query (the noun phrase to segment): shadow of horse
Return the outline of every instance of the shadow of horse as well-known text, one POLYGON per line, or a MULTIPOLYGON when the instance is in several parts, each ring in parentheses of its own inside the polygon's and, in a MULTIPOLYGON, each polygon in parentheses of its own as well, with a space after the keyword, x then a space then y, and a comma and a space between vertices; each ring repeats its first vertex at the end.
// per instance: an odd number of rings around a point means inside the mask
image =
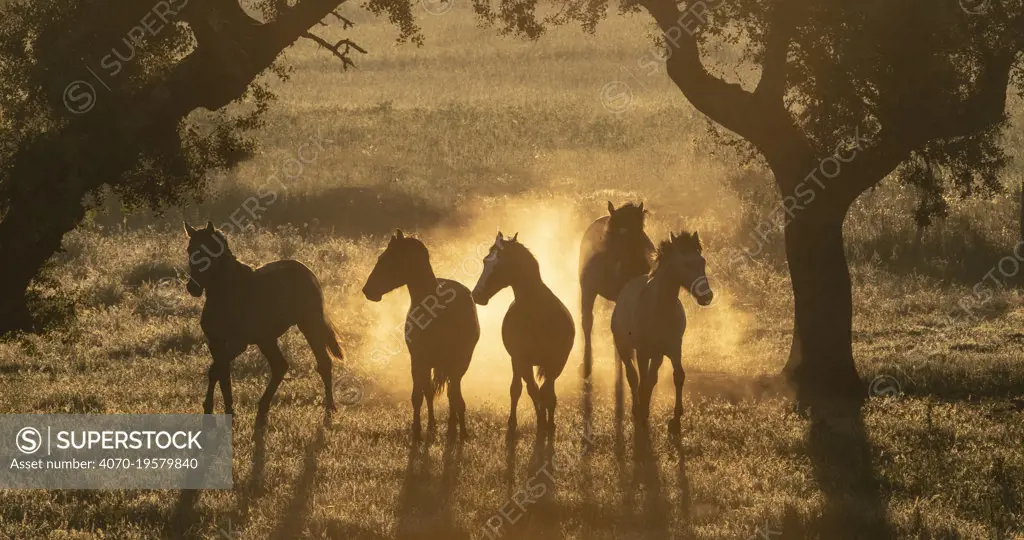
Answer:
POLYGON ((563 510, 557 502, 557 468, 553 448, 541 441, 535 441, 526 468, 525 478, 517 478, 518 448, 515 440, 506 440, 506 502, 493 512, 475 533, 477 538, 490 538, 559 539, 563 538, 560 528, 563 510))
MULTIPOLYGON (((270 535, 271 539, 288 539, 296 537, 296 532, 304 529, 312 503, 319 465, 319 458, 322 451, 326 446, 326 438, 327 428, 319 425, 315 439, 307 447, 304 453, 302 472, 295 482, 296 488, 291 500, 277 521, 278 525, 270 535)), ((260 478, 262 475, 262 469, 260 469, 260 478)))
POLYGON ((635 432, 632 445, 631 469, 627 468, 625 449, 616 449, 616 464, 619 469, 619 488, 621 496, 620 503, 624 521, 634 532, 645 538, 694 538, 690 516, 691 497, 689 481, 686 472, 685 455, 680 440, 673 435, 668 438, 676 463, 676 502, 674 506, 670 500, 661 476, 660 463, 660 454, 664 449, 655 447, 650 430, 642 429, 635 432), (672 527, 677 516, 684 522, 682 534, 672 527))
POLYGON ((398 522, 394 537, 401 540, 412 539, 435 539, 440 538, 456 540, 468 539, 469 535, 458 528, 454 518, 453 507, 463 458, 461 440, 449 441, 443 446, 442 471, 439 479, 434 478, 428 443, 413 443, 410 449, 405 477, 399 497, 398 522))

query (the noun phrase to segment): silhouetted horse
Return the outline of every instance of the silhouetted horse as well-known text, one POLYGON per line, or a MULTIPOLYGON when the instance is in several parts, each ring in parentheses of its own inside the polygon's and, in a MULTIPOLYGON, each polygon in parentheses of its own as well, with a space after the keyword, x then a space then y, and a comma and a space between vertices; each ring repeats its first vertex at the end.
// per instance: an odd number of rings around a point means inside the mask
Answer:
POLYGON ((512 358, 513 378, 510 388, 511 406, 508 424, 510 437, 515 435, 517 405, 524 381, 537 413, 537 445, 542 444, 546 435, 553 443, 555 428, 555 410, 556 406, 555 381, 563 370, 573 345, 575 332, 574 323, 567 308, 542 281, 538 263, 526 247, 517 242, 518 233, 510 239, 505 239, 500 231, 485 260, 482 273, 473 291, 473 298, 479 305, 486 305, 495 294, 506 287, 512 287, 515 297, 503 321, 502 332, 503 343, 512 358), (534 375, 534 365, 541 383, 540 389, 534 375))
POLYGON ((684 233, 677 237, 673 235, 659 246, 654 270, 647 276, 639 276, 627 283, 618 298, 612 315, 611 326, 618 355, 624 365, 627 379, 633 396, 634 425, 646 426, 649 417, 651 397, 664 356, 668 356, 673 365, 676 396, 674 417, 669 424, 670 432, 679 433, 682 410, 682 391, 685 375, 681 362, 681 343, 686 325, 685 315, 678 297, 680 288, 687 288, 701 306, 711 304, 713 294, 706 277, 706 262, 702 254, 703 248, 697 233, 684 233), (637 360, 635 369, 632 360, 635 353, 637 360))
POLYGON ((271 401, 288 368, 288 364, 277 343, 278 338, 293 326, 297 325, 312 349, 325 390, 324 405, 329 412, 335 410, 332 388, 332 355, 340 360, 344 357, 335 330, 325 311, 321 285, 313 273, 302 263, 292 260, 276 261, 255 269, 237 260, 228 246, 225 236, 209 222, 204 229, 195 229, 185 222, 185 229, 189 237, 188 252, 190 279, 186 290, 195 298, 207 294, 200 322, 213 358, 204 408, 205 414, 213 414, 214 388, 219 381, 227 414, 233 414, 230 375, 230 362, 252 344, 257 345, 269 362, 271 374, 267 388, 260 400, 256 421, 257 428, 265 425, 271 401))
POLYGON ((465 404, 461 389, 461 381, 468 368, 480 334, 477 312, 468 288, 455 281, 436 277, 431 266, 427 249, 420 240, 406 236, 399 229, 391 239, 367 280, 363 292, 367 299, 376 302, 386 293, 403 286, 408 286, 411 302, 405 324, 406 343, 410 352, 413 382, 412 404, 414 413, 412 428, 414 439, 421 436, 420 410, 425 396, 428 410, 428 427, 432 432, 435 427, 433 400, 447 385, 449 402, 448 437, 454 437, 456 422, 462 436, 466 437, 465 404))
POLYGON ((635 277, 645 274, 650 271, 651 259, 655 249, 650 239, 643 230, 645 213, 643 203, 636 205, 628 202, 617 210, 609 200, 608 205, 609 215, 597 219, 586 230, 581 244, 579 262, 579 275, 581 290, 582 327, 584 334, 584 377, 589 378, 592 368, 592 345, 591 339, 594 305, 597 295, 615 303, 626 283, 635 277))

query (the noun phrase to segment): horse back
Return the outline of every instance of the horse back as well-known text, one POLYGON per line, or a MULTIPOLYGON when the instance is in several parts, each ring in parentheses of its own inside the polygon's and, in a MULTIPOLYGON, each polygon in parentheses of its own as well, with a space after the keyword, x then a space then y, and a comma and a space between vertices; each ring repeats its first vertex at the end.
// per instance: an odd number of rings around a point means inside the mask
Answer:
POLYGON ((590 224, 584 233, 580 248, 579 269, 580 275, 582 275, 588 263, 595 255, 603 250, 605 234, 610 216, 603 216, 590 224))
POLYGON ((302 263, 292 260, 279 260, 239 274, 225 291, 208 292, 201 321, 204 332, 209 336, 241 342, 256 343, 263 339, 277 338, 291 326, 323 318, 323 299, 321 286, 314 274, 302 263))
POLYGON ((459 361, 468 360, 479 340, 481 332, 475 303, 468 288, 457 281, 439 278, 436 292, 411 305, 406 320, 406 341, 411 353, 417 354, 459 356, 459 361))
POLYGON ((541 299, 534 299, 530 302, 513 301, 503 321, 502 335, 505 348, 514 359, 521 358, 530 362, 534 365, 543 366, 549 376, 556 377, 561 371, 572 349, 575 338, 575 326, 570 312, 557 296, 549 290, 541 299))

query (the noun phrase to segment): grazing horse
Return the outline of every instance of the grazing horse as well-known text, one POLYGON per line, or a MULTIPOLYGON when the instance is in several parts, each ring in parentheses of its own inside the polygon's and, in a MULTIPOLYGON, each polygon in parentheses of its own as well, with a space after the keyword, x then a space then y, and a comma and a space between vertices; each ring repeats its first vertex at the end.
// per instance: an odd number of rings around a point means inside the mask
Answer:
POLYGON ((651 397, 664 356, 669 357, 673 365, 676 396, 674 417, 669 423, 670 432, 678 434, 682 412, 682 391, 685 375, 681 362, 681 343, 687 321, 678 295, 681 288, 687 288, 701 306, 711 304, 713 294, 706 276, 706 262, 702 254, 703 248, 697 233, 691 234, 684 232, 678 236, 670 235, 670 240, 662 243, 657 252, 655 267, 649 275, 635 278, 626 284, 616 302, 611 321, 611 327, 618 356, 623 363, 633 399, 634 424, 645 428, 649 417, 651 397), (636 369, 631 361, 636 354, 636 369))
POLYGON ((448 437, 454 439, 456 424, 462 437, 466 438, 465 405, 461 389, 461 381, 468 368, 480 334, 477 312, 468 288, 455 281, 436 277, 430 263, 428 250, 420 240, 406 236, 398 229, 380 256, 363 289, 366 298, 374 302, 380 301, 383 295, 402 286, 408 286, 411 302, 405 324, 406 343, 410 353, 413 382, 412 404, 414 413, 412 427, 413 437, 418 440, 421 435, 420 411, 425 396, 428 410, 428 429, 432 432, 435 428, 433 400, 447 385, 449 402, 448 437))
POLYGON ((567 308, 542 281, 538 263, 528 249, 517 241, 518 234, 506 240, 500 232, 484 261, 482 273, 473 291, 473 298, 479 305, 486 305, 495 294, 506 287, 511 287, 515 297, 507 312, 502 325, 503 344, 511 357, 513 376, 510 388, 511 406, 508 423, 510 439, 515 436, 517 406, 524 382, 537 412, 537 445, 541 444, 546 437, 554 443, 556 398, 555 381, 563 370, 574 343, 575 329, 573 320, 567 308), (541 383, 540 388, 534 376, 534 365, 541 383))
POLYGON ((188 255, 190 278, 186 288, 193 297, 201 297, 205 290, 206 299, 201 318, 201 327, 206 337, 213 360, 209 373, 209 382, 204 407, 205 414, 212 414, 215 386, 219 382, 227 414, 233 414, 230 374, 230 362, 253 344, 257 345, 268 361, 271 373, 268 385, 260 400, 256 421, 256 427, 265 426, 271 402, 288 369, 288 364, 276 340, 293 326, 298 326, 312 349, 325 390, 324 405, 329 413, 335 410, 332 387, 332 355, 340 360, 344 357, 334 327, 325 311, 322 287, 313 273, 302 263, 292 260, 279 260, 255 269, 237 260, 228 246, 225 236, 209 222, 203 230, 184 224, 188 239, 188 255))
POLYGON ((594 304, 598 295, 615 302, 626 283, 637 276, 644 275, 650 271, 651 258, 655 250, 653 244, 644 231, 644 218, 646 214, 643 203, 638 204, 628 203, 617 209, 608 201, 608 215, 597 219, 586 230, 581 244, 579 262, 579 276, 581 291, 582 326, 584 334, 584 378, 589 379, 592 367, 592 344, 591 339, 594 304))

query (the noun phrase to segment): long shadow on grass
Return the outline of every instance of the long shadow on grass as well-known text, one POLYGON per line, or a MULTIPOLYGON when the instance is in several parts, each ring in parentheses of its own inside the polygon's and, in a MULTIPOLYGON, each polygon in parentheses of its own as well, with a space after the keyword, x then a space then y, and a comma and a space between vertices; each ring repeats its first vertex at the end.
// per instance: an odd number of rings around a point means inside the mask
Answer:
POLYGON ((295 483, 295 491, 290 502, 278 521, 278 525, 269 538, 289 539, 297 537, 296 532, 305 529, 313 497, 319 465, 319 457, 326 444, 326 435, 327 429, 322 425, 318 427, 315 440, 308 445, 303 457, 303 471, 295 483))
MULTIPOLYGON (((872 463, 871 446, 859 411, 836 418, 812 417, 808 441, 808 446, 816 481, 825 495, 825 506, 817 523, 812 523, 810 536, 833 539, 856 538, 887 539, 895 537, 882 496, 880 485, 872 463)), ((783 530, 784 538, 808 536, 807 532, 790 530, 783 530)))
POLYGON ((475 538, 556 539, 563 538, 560 527, 561 509, 556 502, 557 486, 557 471, 553 446, 545 443, 535 444, 527 465, 526 477, 516 478, 517 446, 514 438, 506 441, 506 471, 507 489, 505 502, 493 511, 477 531, 473 531, 475 538))
POLYGON ((434 540, 442 538, 455 540, 468 538, 467 534, 457 528, 453 514, 454 496, 461 470, 462 456, 462 441, 449 441, 443 449, 442 471, 439 479, 434 478, 428 443, 414 443, 410 449, 405 478, 399 497, 398 521, 396 535, 399 540, 414 539, 434 540))

